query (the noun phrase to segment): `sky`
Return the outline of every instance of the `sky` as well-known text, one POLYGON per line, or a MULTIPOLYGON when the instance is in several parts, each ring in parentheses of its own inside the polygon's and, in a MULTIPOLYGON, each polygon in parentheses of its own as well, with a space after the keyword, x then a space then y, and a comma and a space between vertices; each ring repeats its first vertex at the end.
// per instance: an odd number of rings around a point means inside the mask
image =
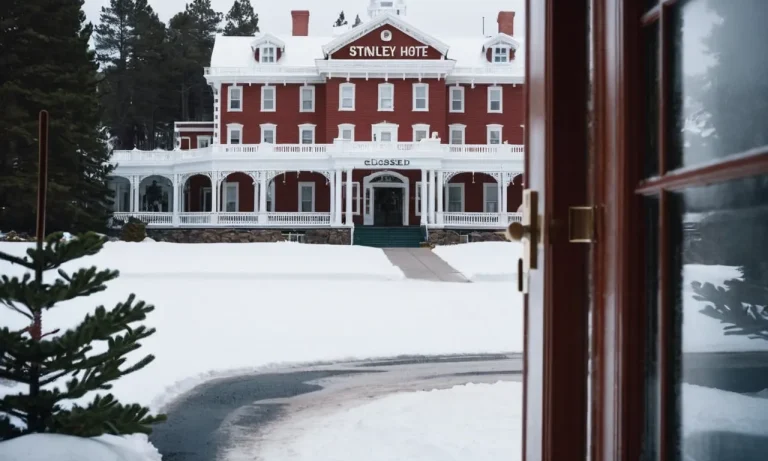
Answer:
MULTIPOLYGON (((428 21, 430 25, 429 33, 439 37, 477 35, 481 34, 484 15, 486 35, 497 32, 496 18, 499 11, 515 11, 515 37, 524 38, 525 0, 407 0, 407 16, 421 23, 428 21)), ((368 19, 367 11, 369 0, 250 0, 259 18, 259 25, 262 32, 270 32, 278 34, 289 34, 291 30, 291 10, 310 10, 310 35, 325 36, 331 35, 332 25, 341 10, 351 23, 357 13, 364 22, 368 19)), ((163 21, 167 22, 176 13, 183 10, 188 0, 149 0, 149 3, 163 21)), ((109 0, 85 0, 84 9, 88 20, 97 25, 101 7, 109 4, 109 0)), ((234 0, 212 0, 212 5, 215 10, 226 14, 234 0)))

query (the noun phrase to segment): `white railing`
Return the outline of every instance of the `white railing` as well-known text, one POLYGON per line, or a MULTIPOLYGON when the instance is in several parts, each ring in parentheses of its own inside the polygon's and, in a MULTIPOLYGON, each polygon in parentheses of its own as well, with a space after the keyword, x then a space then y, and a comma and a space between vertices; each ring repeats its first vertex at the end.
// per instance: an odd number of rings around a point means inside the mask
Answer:
POLYGON ((487 144, 443 144, 438 141, 404 142, 359 142, 338 140, 331 144, 258 144, 216 145, 199 149, 164 151, 160 150, 145 151, 137 150, 115 150, 110 161, 125 166, 152 165, 172 165, 203 161, 222 160, 279 160, 302 159, 330 160, 337 158, 349 159, 354 157, 369 158, 387 158, 416 159, 421 158, 459 160, 484 159, 497 160, 521 160, 524 153, 524 145, 502 144, 491 145, 487 144))
POLYGON ((182 212, 178 213, 162 212, 116 212, 113 219, 127 222, 129 217, 136 218, 147 224, 148 227, 265 227, 314 227, 331 226, 331 213, 274 212, 182 212))
POLYGON ((112 219, 127 222, 130 217, 135 218, 145 223, 149 226, 170 226, 173 222, 173 213, 167 212, 139 212, 135 213, 125 212, 115 212, 112 219))
POLYGON ((255 65, 248 67, 206 67, 203 74, 211 77, 224 76, 249 76, 271 74, 281 75, 288 74, 298 74, 314 76, 319 76, 316 66, 293 66, 271 65, 255 65))
POLYGON ((507 227, 509 223, 517 221, 518 223, 522 218, 521 213, 495 213, 461 212, 444 212, 442 216, 443 227, 483 228, 493 228, 502 229, 507 227))

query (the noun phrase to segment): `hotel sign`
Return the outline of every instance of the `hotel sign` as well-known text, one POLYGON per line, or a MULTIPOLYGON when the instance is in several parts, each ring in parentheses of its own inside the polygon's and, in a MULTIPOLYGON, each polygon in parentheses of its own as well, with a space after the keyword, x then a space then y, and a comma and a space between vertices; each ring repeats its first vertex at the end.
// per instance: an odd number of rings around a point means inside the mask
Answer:
POLYGON ((364 161, 364 166, 410 166, 410 160, 406 159, 368 159, 364 161))
POLYGON ((404 46, 384 45, 368 46, 354 45, 349 47, 349 57, 374 58, 409 58, 428 57, 428 52, 429 46, 424 45, 420 46, 404 46))

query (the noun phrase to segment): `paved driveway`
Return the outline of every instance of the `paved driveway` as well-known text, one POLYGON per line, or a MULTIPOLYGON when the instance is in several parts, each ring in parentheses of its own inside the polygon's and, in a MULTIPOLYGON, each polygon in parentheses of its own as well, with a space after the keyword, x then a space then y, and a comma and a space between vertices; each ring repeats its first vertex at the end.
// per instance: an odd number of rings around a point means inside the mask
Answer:
POLYGON ((469 283, 469 280, 461 273, 432 252, 430 248, 386 248, 384 251, 390 261, 401 269, 407 278, 414 279, 436 281, 469 283))

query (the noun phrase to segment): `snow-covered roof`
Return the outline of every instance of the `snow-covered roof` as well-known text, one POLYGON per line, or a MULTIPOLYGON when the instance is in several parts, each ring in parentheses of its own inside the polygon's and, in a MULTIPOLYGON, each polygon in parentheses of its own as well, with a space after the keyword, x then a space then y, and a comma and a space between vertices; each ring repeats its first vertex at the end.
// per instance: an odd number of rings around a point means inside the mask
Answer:
MULTIPOLYGON (((316 60, 324 60, 328 53, 332 53, 386 22, 394 25, 398 24, 407 29, 406 33, 445 54, 446 59, 454 61, 456 70, 462 74, 501 75, 523 79, 525 75, 525 61, 523 41, 502 33, 488 38, 479 34, 475 36, 460 36, 439 40, 409 24, 402 18, 386 14, 382 14, 364 24, 354 28, 339 36, 296 36, 285 34, 259 34, 255 36, 217 36, 212 54, 210 67, 220 69, 240 69, 257 68, 260 74, 271 73, 270 68, 274 67, 276 75, 283 75, 287 72, 293 72, 302 67, 308 71, 316 67, 316 60), (279 62, 274 64, 261 64, 254 59, 253 50, 255 43, 267 42, 278 44, 282 50, 279 62), (507 64, 489 63, 484 50, 496 43, 507 43, 516 50, 514 60, 507 64)), ((243 75, 242 71, 230 75, 243 75)))

